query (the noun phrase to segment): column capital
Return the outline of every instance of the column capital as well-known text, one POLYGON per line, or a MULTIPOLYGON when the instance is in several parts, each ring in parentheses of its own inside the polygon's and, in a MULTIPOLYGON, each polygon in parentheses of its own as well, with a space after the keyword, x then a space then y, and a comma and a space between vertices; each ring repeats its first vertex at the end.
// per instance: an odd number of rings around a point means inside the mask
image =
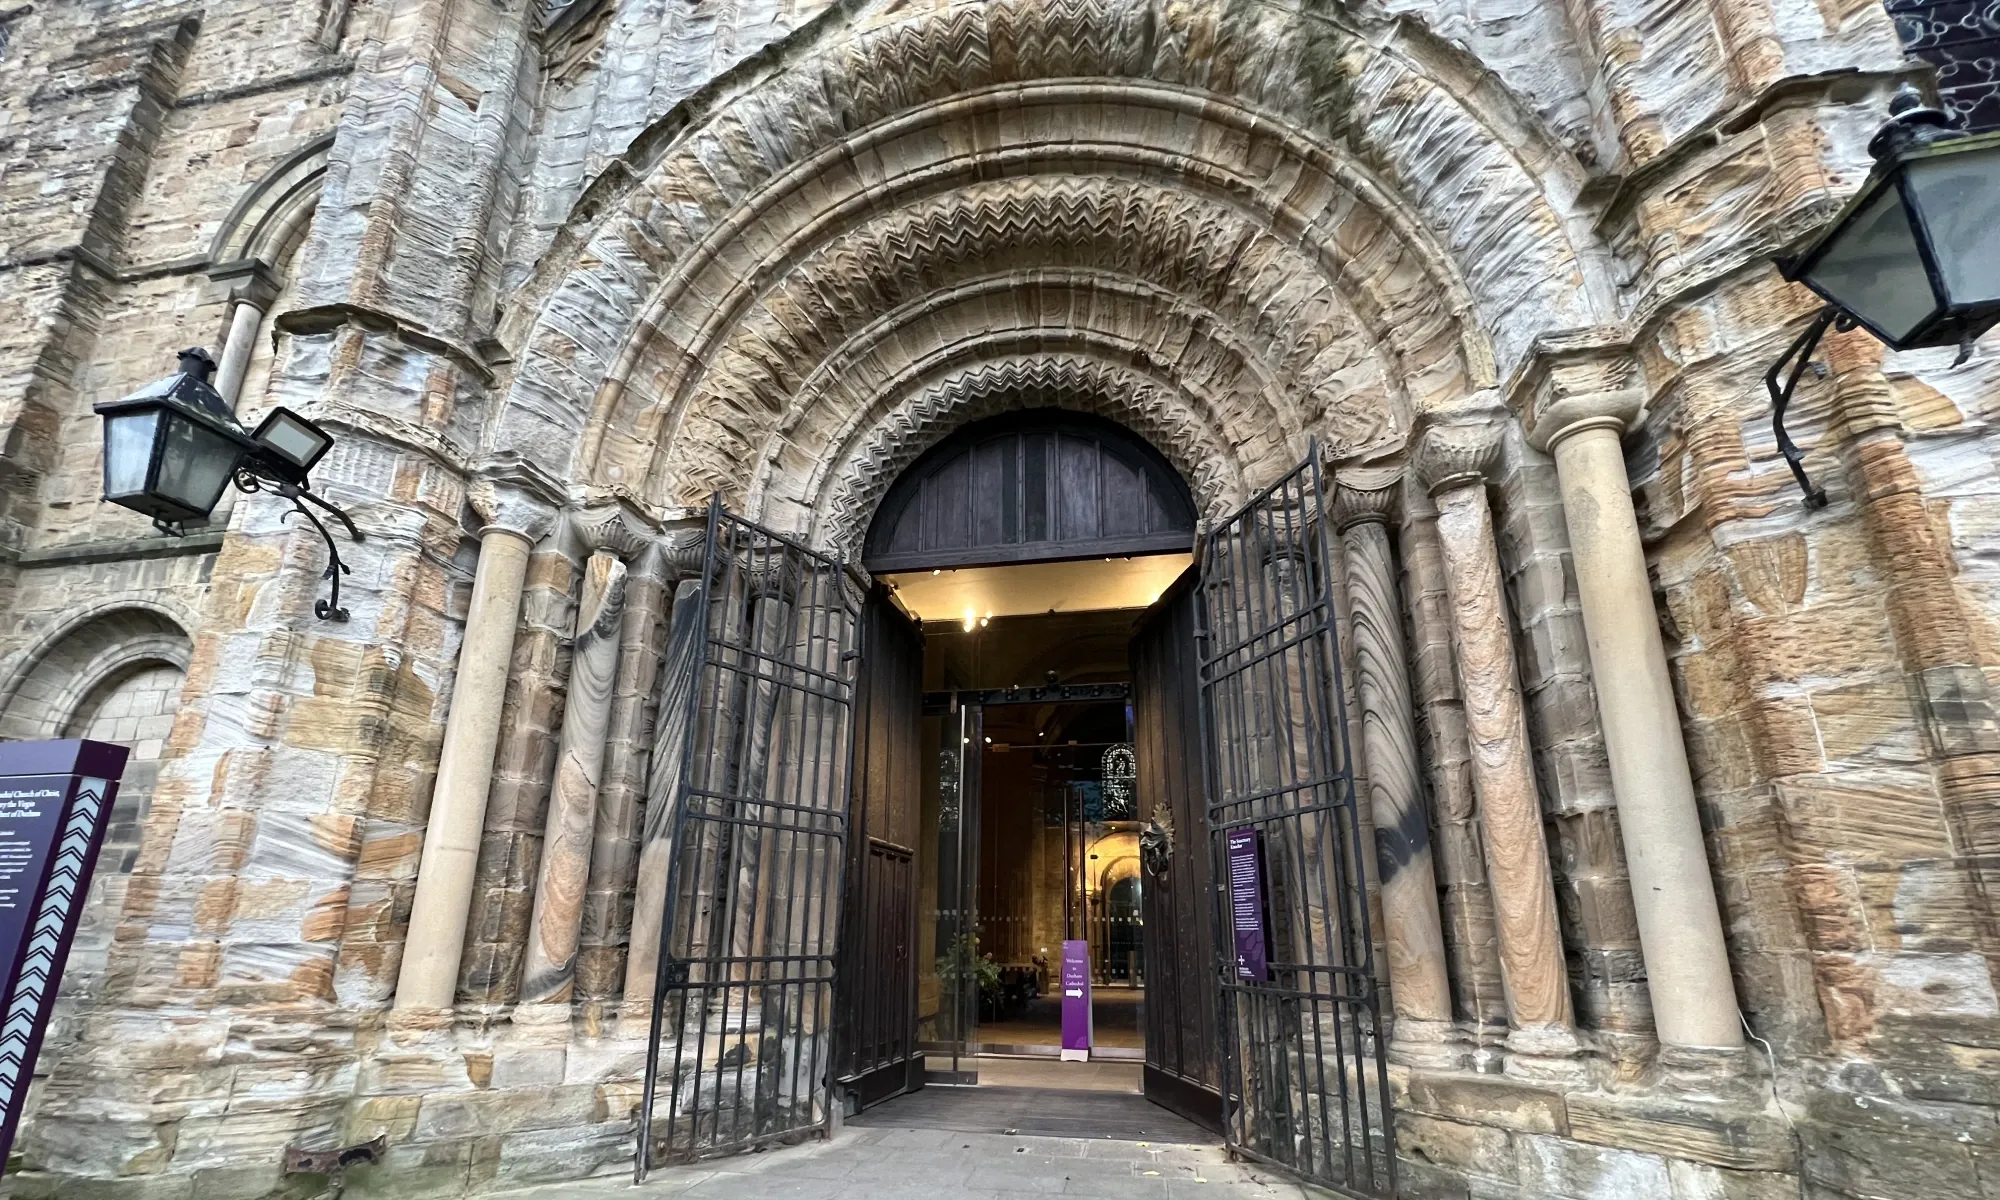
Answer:
POLYGON ((705 569, 707 561, 707 532, 705 523, 688 522, 670 528, 663 534, 659 544, 664 578, 671 582, 699 577, 705 569))
POLYGON ((481 537, 492 531, 511 533, 534 545, 552 529, 565 498, 561 485, 541 468, 511 452, 490 458, 476 468, 467 488, 467 500, 482 522, 481 537))
POLYGON ((612 503, 566 512, 564 517, 582 550, 587 554, 602 550, 612 551, 629 564, 636 563, 655 540, 655 535, 645 522, 620 503, 612 503))
POLYGON ((1402 470, 1393 468, 1365 468, 1336 472, 1332 512, 1336 529, 1344 531, 1356 525, 1372 522, 1388 525, 1392 522, 1401 494, 1402 470))
POLYGON ((224 289, 230 301, 248 304, 264 312, 269 312, 281 289, 280 281, 271 266, 260 259, 249 258, 212 266, 208 272, 209 280, 224 289))
POLYGON ((1593 335, 1539 340, 1509 388, 1508 405, 1519 416, 1530 445, 1545 452, 1565 437, 1588 428, 1613 427, 1621 434, 1635 425, 1643 415, 1646 397, 1645 380, 1637 358, 1628 342, 1609 336, 1618 331, 1585 331, 1593 335))
POLYGON ((1418 441, 1411 465, 1419 481, 1432 496, 1488 480, 1498 465, 1501 445, 1501 427, 1497 418, 1476 424, 1435 425, 1425 430, 1418 441))

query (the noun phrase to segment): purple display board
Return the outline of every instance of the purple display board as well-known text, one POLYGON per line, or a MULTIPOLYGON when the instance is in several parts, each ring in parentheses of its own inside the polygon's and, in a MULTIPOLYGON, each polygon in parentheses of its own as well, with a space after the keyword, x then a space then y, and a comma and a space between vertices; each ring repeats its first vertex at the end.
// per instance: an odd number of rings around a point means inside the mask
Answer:
POLYGON ((1089 950, 1086 940, 1065 940, 1062 944, 1062 954, 1060 978, 1062 993, 1062 1060, 1087 1060, 1092 1043, 1093 1027, 1089 950))
POLYGON ((1260 830, 1249 828, 1229 832, 1226 836, 1226 855, 1237 973, 1238 979, 1264 981, 1268 978, 1262 839, 1260 830))
POLYGON ((88 740, 0 743, 0 972, 0 1106, 0 1167, 4 1169, 45 1027, 129 751, 122 747, 88 740))

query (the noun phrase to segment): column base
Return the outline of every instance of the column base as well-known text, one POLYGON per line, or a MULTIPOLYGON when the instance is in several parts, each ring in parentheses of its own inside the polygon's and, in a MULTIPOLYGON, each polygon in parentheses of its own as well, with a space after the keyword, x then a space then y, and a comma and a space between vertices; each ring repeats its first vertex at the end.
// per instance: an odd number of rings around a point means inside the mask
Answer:
POLYGON ((1429 1020, 1398 1016, 1394 1021, 1391 1039, 1387 1048, 1387 1057, 1391 1062, 1420 1069, 1439 1070, 1457 1070, 1464 1066, 1470 1048, 1460 1030, 1451 1021, 1429 1020))
POLYGON ((1510 1032, 1505 1043, 1507 1054, 1503 1070, 1504 1075, 1525 1080, 1565 1083, 1582 1081, 1588 1076, 1588 1064, 1584 1054, 1584 1046, 1573 1027, 1566 1025, 1543 1025, 1517 1028, 1510 1032))
POLYGON ((1761 1096, 1761 1090, 1752 1075, 1747 1047, 1684 1047, 1661 1043, 1657 1057, 1662 1091, 1689 1099, 1719 1101, 1745 1101, 1761 1096))

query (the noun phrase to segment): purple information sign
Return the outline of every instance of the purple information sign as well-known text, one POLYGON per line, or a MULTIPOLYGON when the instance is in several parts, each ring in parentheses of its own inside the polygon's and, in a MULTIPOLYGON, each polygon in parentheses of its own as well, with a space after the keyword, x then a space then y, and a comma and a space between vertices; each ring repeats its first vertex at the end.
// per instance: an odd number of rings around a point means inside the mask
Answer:
POLYGON ((1092 1042, 1093 1026, 1088 943, 1084 940, 1065 940, 1063 944, 1060 977, 1062 992, 1062 1060, 1067 1061, 1087 1061, 1092 1042))
POLYGON ((0 1165, 5 1162, 32 1075, 32 1070, 127 757, 126 748, 92 741, 0 742, 0 1107, 0 1165))
POLYGON ((1226 845, 1228 877, 1237 974, 1240 979, 1262 981, 1268 979, 1264 897, 1263 892, 1261 831, 1252 828, 1233 831, 1227 834, 1226 845))

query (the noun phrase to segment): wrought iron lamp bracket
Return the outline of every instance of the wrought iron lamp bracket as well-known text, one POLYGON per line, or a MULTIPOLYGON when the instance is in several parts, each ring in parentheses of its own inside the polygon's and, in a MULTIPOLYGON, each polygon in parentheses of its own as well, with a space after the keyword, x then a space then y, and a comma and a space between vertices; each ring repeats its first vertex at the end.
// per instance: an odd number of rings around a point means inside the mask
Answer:
POLYGON ((1804 494, 1805 505, 1810 511, 1826 507, 1828 500, 1824 490, 1812 482, 1803 465, 1804 452, 1793 442, 1785 426, 1787 408, 1814 354, 1829 328, 1844 333, 1859 326, 1856 318, 1830 303, 1820 311, 1806 329, 1767 372, 1765 381, 1773 407, 1772 423, 1777 446, 1804 494))
MULTIPOLYGON (((365 537, 341 508, 311 492, 309 483, 264 462, 249 460, 238 466, 232 482, 241 493, 269 492, 292 502, 293 511, 303 515, 321 535, 327 547, 330 562, 321 577, 329 582, 330 597, 315 602, 314 613, 319 619, 346 622, 350 616, 349 610, 340 605, 340 577, 352 572, 338 554, 337 545, 326 525, 306 504, 311 504, 331 514, 341 524, 351 541, 359 544, 365 537)), ((186 529, 182 523, 155 519, 154 524, 161 532, 177 537, 184 536, 186 529)), ((288 511, 280 520, 287 519, 293 514, 288 511)))

